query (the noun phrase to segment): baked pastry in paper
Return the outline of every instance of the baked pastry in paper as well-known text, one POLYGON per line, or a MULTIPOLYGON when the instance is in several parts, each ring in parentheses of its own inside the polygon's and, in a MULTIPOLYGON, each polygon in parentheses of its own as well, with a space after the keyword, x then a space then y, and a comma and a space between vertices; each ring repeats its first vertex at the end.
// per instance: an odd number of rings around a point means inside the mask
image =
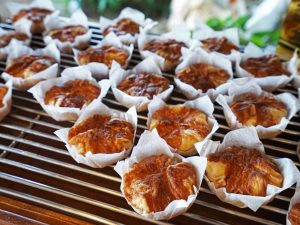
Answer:
POLYGON ((168 144, 172 151, 184 156, 196 154, 195 143, 210 139, 219 127, 217 121, 213 115, 214 107, 208 96, 203 96, 191 101, 188 101, 183 104, 173 105, 169 105, 159 98, 155 97, 152 102, 148 105, 148 113, 147 126, 150 131, 156 129, 158 133, 168 144))
POLYGON ((68 53, 72 53, 73 49, 74 48, 82 50, 87 48, 89 46, 92 33, 88 26, 88 20, 86 16, 80 8, 79 10, 75 11, 70 18, 64 18, 58 17, 58 13, 55 13, 45 19, 45 31, 43 35, 44 37, 44 42, 47 43, 54 41, 58 48, 63 52, 68 53))
POLYGON ((286 225, 299 225, 300 223, 300 180, 298 180, 297 183, 294 196, 291 199, 289 207, 287 214, 286 223, 286 225))
POLYGON ((110 109, 98 100, 94 100, 80 115, 80 116, 72 128, 66 128, 56 131, 55 133, 65 144, 70 154, 75 161, 95 168, 103 168, 127 157, 133 147, 137 124, 137 115, 134 106, 124 113, 110 109))
POLYGON ((62 73, 61 77, 47 80, 39 83, 33 87, 29 90, 40 104, 45 111, 54 119, 58 121, 73 121, 77 119, 80 114, 92 101, 96 99, 101 101, 103 97, 107 94, 108 89, 110 88, 110 84, 109 80, 102 80, 98 82, 92 78, 90 71, 82 67, 73 67, 65 69, 62 73))
POLYGON ((184 213, 188 210, 195 201, 201 185, 206 165, 206 159, 198 156, 184 158, 177 154, 171 152, 167 143, 154 132, 145 131, 141 136, 138 143, 134 148, 130 157, 123 161, 118 162, 114 169, 122 177, 121 188, 122 193, 130 206, 138 213, 145 217, 157 220, 167 220, 184 213))
MULTIPOLYGON (((196 144, 196 148, 201 157, 205 157, 212 162, 207 164, 207 169, 214 173, 218 179, 211 181, 207 175, 205 178, 211 191, 221 200, 241 208, 249 207, 251 210, 256 211, 262 206, 270 202, 276 195, 292 186, 299 178, 299 171, 293 162, 293 161, 287 158, 271 159, 265 154, 264 147, 258 136, 254 127, 249 127, 231 131, 226 134, 221 144, 219 141, 208 141, 196 144), (240 165, 240 170, 237 175, 231 174, 232 170, 226 170, 226 164, 213 162, 215 161, 210 159, 210 154, 218 154, 227 148, 237 147, 240 148, 238 152, 245 151, 245 156, 247 149, 252 149, 252 151, 259 151, 256 153, 262 156, 252 163, 249 168, 239 164, 242 162, 234 162, 235 165, 240 165), (269 180, 265 192, 262 196, 257 196, 249 194, 258 190, 265 181, 265 176, 270 176, 281 184, 277 186, 277 182, 276 181, 274 186, 269 180), (235 189, 239 190, 238 193, 231 193, 226 190, 222 181, 229 182, 233 185, 236 184, 235 189), (245 176, 235 183, 235 179, 242 174, 245 176), (246 190, 248 190, 252 187, 252 191, 247 194, 246 190), (221 175, 224 174, 225 169, 226 179, 221 175), (264 179, 261 184, 258 179, 264 179), (280 179, 281 175, 283 178, 281 183, 280 179), (264 160, 265 156, 268 160, 264 160), (221 183, 214 184, 219 181, 221 183), (248 168, 248 171, 243 171, 248 168), (232 180, 227 179, 232 177, 232 180)), ((251 158, 254 154, 250 154, 248 159, 253 160, 251 158)), ((229 154, 227 158, 231 157, 229 154)))
POLYGON ((0 121, 2 121, 6 115, 10 112, 12 103, 12 81, 10 80, 4 84, 0 84, 0 121))
POLYGON ((53 42, 49 44, 43 49, 36 49, 34 50, 13 40, 12 41, 11 50, 7 58, 6 67, 4 71, 1 75, 3 79, 7 81, 7 80, 11 79, 13 83, 13 86, 15 89, 26 90, 33 86, 40 81, 56 77, 58 70, 58 64, 60 61, 60 53, 53 42))

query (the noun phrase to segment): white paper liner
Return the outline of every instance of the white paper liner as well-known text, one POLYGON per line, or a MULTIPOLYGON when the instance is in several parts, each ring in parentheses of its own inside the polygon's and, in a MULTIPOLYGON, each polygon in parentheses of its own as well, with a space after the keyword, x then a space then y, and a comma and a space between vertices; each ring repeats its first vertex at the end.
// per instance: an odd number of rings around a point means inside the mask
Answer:
POLYGON ((147 50, 143 50, 145 45, 151 41, 156 39, 163 40, 168 40, 173 39, 179 42, 181 42, 185 43, 188 48, 191 46, 197 46, 197 42, 199 47, 200 44, 199 41, 193 40, 190 37, 190 33, 187 27, 185 26, 180 26, 175 28, 171 31, 171 32, 163 34, 159 36, 156 36, 148 34, 146 30, 140 33, 139 37, 138 38, 138 48, 142 58, 144 59, 149 57, 151 56, 158 62, 160 67, 162 71, 170 71, 170 65, 168 65, 163 57, 153 52, 147 50))
POLYGON ((98 82, 92 78, 90 71, 89 71, 82 67, 73 67, 65 69, 62 73, 61 77, 47 80, 40 82, 32 88, 27 91, 32 93, 34 97, 39 103, 46 112, 54 119, 58 121, 73 121, 77 119, 82 111, 88 106, 86 104, 81 108, 83 109, 71 107, 60 107, 49 104, 50 105, 46 105, 44 101, 47 91, 54 86, 58 86, 62 85, 67 82, 73 80, 88 80, 96 86, 100 88, 101 92, 97 99, 97 100, 101 101, 102 99, 107 93, 110 87, 110 81, 106 79, 102 80, 98 82))
MULTIPOLYGON (((111 45, 117 47, 126 51, 130 54, 129 55, 126 64, 121 67, 125 69, 128 65, 130 60, 131 59, 134 48, 133 44, 130 44, 130 46, 124 45, 121 41, 118 36, 117 36, 112 32, 105 36, 104 38, 98 45, 90 47, 93 48, 97 48, 101 47, 105 45, 111 45)), ((107 77, 109 73, 109 68, 106 64, 97 62, 92 62, 82 66, 86 67, 91 72, 94 77, 99 78, 107 77)), ((78 58, 78 55, 79 51, 75 49, 73 49, 74 55, 74 59, 77 64, 80 65, 78 58)))
POLYGON ((272 92, 287 85, 290 82, 297 76, 297 52, 295 51, 292 58, 287 62, 283 64, 286 65, 287 70, 292 74, 289 76, 282 74, 273 74, 275 75, 259 78, 257 78, 253 75, 247 71, 243 69, 240 65, 241 62, 246 60, 249 58, 253 57, 255 58, 260 57, 272 54, 269 52, 265 52, 261 49, 252 43, 249 43, 245 49, 243 54, 236 54, 236 73, 238 77, 253 77, 259 86, 261 86, 264 90, 272 92))
POLYGON ((205 50, 201 49, 198 50, 197 53, 185 48, 182 48, 182 58, 184 59, 181 64, 178 65, 175 70, 175 73, 191 65, 199 63, 204 63, 215 66, 219 68, 223 69, 228 73, 229 77, 228 81, 225 83, 220 85, 214 89, 209 89, 205 92, 199 89, 197 89, 190 85, 181 81, 181 80, 175 77, 174 80, 176 85, 180 92, 190 99, 194 99, 200 96, 207 95, 214 101, 216 97, 220 94, 225 94, 230 86, 230 81, 233 77, 233 73, 231 63, 231 61, 215 53, 207 53, 205 50))
POLYGON ((292 225, 288 218, 289 213, 294 204, 299 203, 300 203, 300 180, 298 180, 297 183, 295 193, 293 197, 291 198, 290 202, 289 207, 286 218, 286 225, 292 225))
MULTIPOLYGON (((132 69, 134 70, 127 70, 122 69, 120 65, 114 61, 111 68, 109 76, 111 83, 112 90, 115 97, 120 104, 128 108, 135 106, 137 111, 139 112, 147 110, 147 105, 153 100, 151 100, 144 96, 131 96, 122 91, 117 88, 118 84, 128 76, 136 72, 142 71, 143 72, 154 73, 161 76, 161 72, 159 67, 153 58, 149 57, 141 62, 132 69)), ((173 85, 170 85, 170 87, 156 96, 166 101, 171 94, 174 88, 173 85)))
MULTIPOLYGON (((26 34, 28 37, 29 38, 24 41, 21 41, 14 38, 11 40, 14 40, 22 43, 26 45, 29 45, 31 40, 31 34, 29 30, 26 30, 26 27, 22 27, 18 29, 15 30, 17 31, 5 30, 1 28, 0 29, 0 38, 3 35, 16 32, 16 31, 19 32, 26 34)), ((10 51, 11 47, 11 46, 14 42, 9 41, 11 42, 6 46, 2 48, 0 48, 0 60, 5 60, 10 51)))
POLYGON ((135 211, 143 216, 156 220, 167 220, 184 213, 189 209, 196 199, 198 193, 202 182, 206 167, 207 162, 206 158, 201 157, 197 156, 186 158, 184 158, 176 153, 172 153, 168 146, 166 142, 157 135, 157 133, 148 131, 144 131, 139 140, 138 144, 133 149, 131 156, 123 161, 119 161, 113 169, 121 176, 122 180, 120 188, 127 202, 135 211), (134 163, 137 163, 148 157, 155 155, 160 155, 162 154, 166 155, 170 157, 175 157, 180 159, 184 162, 192 164, 196 171, 197 175, 197 184, 195 188, 195 194, 189 195, 187 200, 175 200, 169 203, 169 204, 164 211, 157 212, 153 213, 147 213, 136 208, 131 205, 129 201, 125 197, 123 187, 123 177, 126 172, 132 167, 134 163))
POLYGON ((87 17, 81 9, 80 9, 76 11, 75 11, 70 18, 66 18, 58 17, 59 12, 55 13, 51 14, 53 15, 47 17, 44 22, 45 24, 45 28, 44 37, 43 39, 46 44, 51 43, 49 42, 54 41, 59 50, 69 53, 72 53, 72 48, 76 48, 84 46, 88 46, 91 38, 92 32, 89 28, 88 25, 88 19, 87 17), (61 28, 68 26, 72 26, 74 25, 80 25, 88 29, 88 32, 82 35, 80 35, 76 36, 74 42, 66 41, 68 42, 63 42, 58 39, 53 39, 49 34, 48 36, 48 32, 54 29, 61 28))
MULTIPOLYGON (((226 38, 231 42, 238 47, 240 47, 238 29, 236 28, 231 28, 221 31, 215 31, 212 29, 208 27, 194 31, 193 34, 193 39, 200 40, 198 41, 204 40, 210 38, 221 38, 225 37, 226 38)), ((214 53, 219 54, 224 57, 230 60, 230 61, 234 61, 236 58, 236 54, 240 54, 240 52, 231 50, 231 53, 227 55, 228 54, 224 54, 217 52, 214 53)), ((199 47, 197 45, 191 47, 192 50, 197 51, 197 47, 199 47)), ((200 47, 204 46, 202 45, 204 44, 200 43, 200 47)))
MULTIPOLYGON (((51 0, 35 0, 30 3, 23 3, 10 1, 6 3, 6 5, 11 15, 13 15, 17 14, 20 10, 25 9, 30 9, 35 7, 40 8, 51 10, 54 11, 49 15, 48 15, 44 18, 44 22, 49 16, 53 17, 53 15, 54 13, 57 17, 59 13, 59 11, 57 10, 55 10, 51 0)), ((34 25, 31 20, 26 19, 28 18, 23 17, 15 22, 13 25, 14 26, 16 30, 21 29, 29 30, 30 31, 34 25)), ((57 18, 58 17, 54 18, 52 18, 56 20, 57 18)))
POLYGON ((33 86, 40 81, 56 77, 58 70, 58 64, 60 61, 60 53, 59 51, 53 42, 47 45, 45 48, 32 50, 32 49, 15 41, 16 40, 12 40, 13 43, 12 43, 9 54, 7 58, 7 62, 6 65, 8 66, 11 64, 12 60, 23 55, 46 55, 54 58, 57 62, 43 71, 39 72, 32 76, 26 79, 15 77, 5 72, 2 73, 1 76, 5 81, 11 79, 13 83, 13 87, 16 89, 22 90, 26 90, 33 86))
MULTIPOLYGON (((284 178, 282 188, 273 185, 267 184, 267 193, 265 197, 257 196, 253 196, 240 194, 230 193, 227 192, 225 187, 216 189, 213 183, 205 176, 205 180, 206 180, 210 189, 219 199, 223 201, 241 208, 249 207, 251 210, 255 211, 263 205, 268 203, 279 193, 289 188, 298 180, 300 176, 299 171, 295 165, 294 165, 293 161, 287 158, 273 159, 284 178)), ((228 132, 224 137, 222 144, 218 141, 213 141, 209 140, 203 143, 203 142, 196 145, 196 148, 200 156, 207 157, 208 154, 218 152, 227 147, 234 146, 242 146, 248 148, 253 148, 263 153, 265 153, 263 145, 258 136, 254 127, 248 127, 228 132)))
MULTIPOLYGON (((154 26, 157 24, 157 23, 148 18, 145 18, 145 14, 135 9, 129 7, 125 7, 120 13, 118 17, 112 20, 104 17, 100 17, 100 22, 99 20, 101 31, 103 32, 107 27, 111 25, 115 25, 119 20, 124 18, 128 18, 132 20, 136 23, 140 25, 140 33, 144 31, 149 30, 154 26)), ((132 34, 128 34, 124 35, 120 35, 118 36, 123 43, 128 44, 132 44, 136 43, 139 34, 131 35, 132 34)))
MULTIPOLYGON (((68 133, 71 128, 64 128, 54 132, 66 145, 69 152, 72 157, 77 163, 81 163, 95 168, 102 168, 115 163, 118 161, 123 159, 127 157, 131 151, 131 149, 121 151, 123 152, 109 154, 105 154, 101 153, 93 154, 89 151, 85 155, 79 154, 76 146, 68 144, 68 133)), ((74 125, 78 124, 82 121, 94 115, 109 115, 115 118, 119 118, 132 124, 134 128, 134 136, 133 141, 134 143, 137 126, 137 115, 136 111, 134 107, 130 108, 126 113, 122 112, 113 110, 109 108, 100 101, 95 99, 91 104, 87 106, 78 119, 74 125)))
POLYGON ((4 106, 0 108, 0 121, 2 121, 6 115, 10 112, 12 103, 12 81, 10 80, 4 84, 0 84, 0 87, 4 86, 8 87, 8 88, 7 92, 2 101, 3 105, 4 106))
MULTIPOLYGON (((214 108, 213 104, 208 96, 203 96, 191 101, 187 101, 183 104, 181 104, 181 105, 192 108, 197 109, 206 114, 208 118, 208 123, 211 129, 210 133, 201 141, 200 142, 208 140, 210 140, 213 134, 218 130, 219 126, 217 121, 213 115, 214 108)), ((160 109, 169 105, 159 98, 158 99, 155 95, 152 102, 148 105, 148 111, 147 126, 149 129, 150 125, 151 119, 154 113, 160 109)), ((169 147, 173 152, 177 152, 177 150, 173 148, 169 145, 169 147)), ((192 154, 196 153, 196 149, 193 150, 192 154)))
POLYGON ((275 96, 277 99, 285 104, 288 110, 288 114, 287 118, 282 118, 279 124, 268 127, 264 127, 260 125, 255 127, 259 137, 262 138, 271 138, 276 136, 284 131, 292 117, 297 113, 300 108, 300 104, 297 98, 292 95, 293 94, 287 93, 283 93, 278 95, 274 95, 270 93, 263 91, 259 85, 255 82, 253 78, 243 78, 234 80, 228 91, 229 96, 219 95, 216 101, 222 106, 225 117, 228 124, 231 129, 235 129, 240 128, 245 126, 240 123, 230 108, 230 104, 233 102, 234 96, 239 95, 245 93, 251 93, 257 96, 275 96))

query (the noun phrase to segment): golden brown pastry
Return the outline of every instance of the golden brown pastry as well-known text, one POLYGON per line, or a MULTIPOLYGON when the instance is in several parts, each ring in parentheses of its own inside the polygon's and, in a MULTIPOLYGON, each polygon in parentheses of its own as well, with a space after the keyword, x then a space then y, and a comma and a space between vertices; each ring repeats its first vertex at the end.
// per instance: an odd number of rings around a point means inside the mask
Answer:
POLYGON ((132 147, 134 139, 134 127, 130 123, 117 118, 113 118, 110 116, 99 115, 95 115, 88 118, 76 125, 71 128, 68 134, 68 144, 76 146, 80 154, 85 155, 89 151, 93 154, 101 153, 106 154, 118 153, 124 150, 128 150, 132 147))
POLYGON ((115 25, 111 25, 105 28, 103 32, 104 37, 105 36, 109 34, 110 32, 114 32, 117 36, 129 34, 134 35, 139 33, 139 27, 141 26, 129 18, 122 18, 124 19, 120 19, 115 25))
POLYGON ((196 172, 194 168, 191 164, 179 161, 178 159, 169 157, 165 155, 158 155, 156 156, 151 156, 142 160, 141 162, 135 163, 129 171, 124 174, 124 194, 132 206, 147 213, 163 211, 169 203, 175 200, 181 200, 179 199, 187 200, 188 196, 195 193, 193 188, 196 184, 196 172))
POLYGON ((180 61, 180 57, 182 56, 181 52, 181 48, 183 47, 187 47, 185 43, 177 41, 173 39, 168 39, 170 40, 153 40, 144 45, 143 51, 149 51, 157 54, 165 59, 165 71, 170 71, 174 70, 177 65, 178 65, 180 61))
POLYGON ((99 96, 101 91, 100 89, 89 81, 87 80, 72 80, 67 82, 61 86, 54 86, 51 88, 46 92, 44 101, 46 105, 53 105, 59 107, 68 107, 81 108, 86 105, 87 105, 99 96))
POLYGON ((192 86, 196 89, 199 89, 205 92, 209 89, 214 89, 218 87, 220 85, 227 82, 227 81, 230 77, 227 72, 223 69, 210 65, 202 63, 197 63, 199 64, 194 64, 177 72, 176 75, 177 76, 179 80, 192 86))
POLYGON ((300 203, 297 203, 293 205, 289 212, 288 216, 289 222, 290 220, 291 225, 300 225, 300 203))
POLYGON ((283 117, 287 117, 288 113, 288 110, 285 104, 274 97, 268 96, 270 97, 264 96, 256 96, 253 94, 245 93, 247 94, 242 94, 234 97, 233 101, 230 105, 230 107, 240 123, 246 126, 255 126, 260 125, 265 127, 269 127, 280 123, 280 122, 283 117))
POLYGON ((208 118, 206 114, 196 109, 190 108, 186 106, 180 105, 170 105, 162 108, 153 113, 152 117, 150 121, 150 131, 156 128, 160 136, 173 148, 177 150, 179 154, 185 155, 189 155, 195 153, 194 144, 204 139, 210 132, 211 128, 208 122, 208 118))
POLYGON ((0 48, 6 47, 10 42, 13 38, 14 39, 21 41, 24 41, 28 39, 29 38, 25 33, 17 32, 11 32, 4 34, 0 36, 0 48))
POLYGON ((225 37, 221 37, 223 38, 209 38, 202 40, 201 41, 203 45, 204 48, 211 52, 215 51, 223 54, 227 55, 231 54, 231 50, 233 50, 240 51, 239 47, 235 45, 225 37))
POLYGON ((5 72, 15 77, 17 77, 25 79, 30 77, 36 74, 37 73, 42 71, 48 68, 54 64, 57 63, 55 59, 49 56, 35 55, 24 55, 17 58, 13 59, 11 63, 6 67, 5 72))
POLYGON ((19 11, 16 15, 14 15, 12 19, 13 23, 14 23, 21 19, 22 18, 26 18, 31 21, 32 21, 33 25, 31 27, 31 33, 36 34, 41 34, 45 29, 44 25, 44 21, 45 17, 51 14, 52 14, 53 11, 47 9, 34 7, 30 9, 23 9, 19 11))
POLYGON ((79 52, 77 57, 80 65, 85 65, 92 62, 96 62, 103 63, 109 67, 110 68, 111 68, 112 62, 115 61, 121 65, 121 66, 125 66, 129 57, 129 53, 123 49, 108 45, 105 45, 100 47, 94 48, 88 48, 87 50, 79 52))
POLYGON ((0 86, 0 107, 1 109, 4 105, 4 104, 3 100, 8 91, 8 87, 6 86, 0 86))
POLYGON ((138 73, 132 74, 128 76, 118 84, 117 88, 129 95, 134 96, 144 96, 148 98, 149 99, 153 99, 153 96, 161 93, 167 89, 169 88, 169 84, 170 84, 169 80, 163 77, 153 73, 140 72, 138 73))
POLYGON ((76 37, 82 35, 86 34, 88 31, 88 29, 83 26, 79 25, 74 25, 72 26, 66 26, 61 28, 57 28, 52 30, 48 32, 48 35, 52 37, 53 39, 57 39, 62 42, 74 42, 76 37))
POLYGON ((232 193, 256 196, 266 196, 267 184, 273 185, 282 188, 283 178, 276 164, 270 159, 268 157, 257 150, 238 146, 226 147, 221 151, 207 155, 208 161, 206 172, 208 179, 214 184, 216 188, 220 188, 225 187, 228 193, 232 193))
POLYGON ((267 55, 262 57, 254 58, 249 58, 241 63, 240 66, 245 70, 250 73, 255 77, 264 77, 277 75, 281 75, 283 74, 289 76, 292 74, 285 68, 280 59, 277 55, 267 55))

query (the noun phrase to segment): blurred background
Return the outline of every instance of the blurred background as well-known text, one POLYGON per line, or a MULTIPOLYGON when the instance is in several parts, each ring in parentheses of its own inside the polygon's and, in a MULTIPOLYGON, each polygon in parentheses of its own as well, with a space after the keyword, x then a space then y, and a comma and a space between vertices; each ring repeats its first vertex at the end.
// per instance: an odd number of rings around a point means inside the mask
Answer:
MULTIPOLYGON (((144 12, 146 16, 159 21, 159 26, 155 28, 155 32, 159 33, 163 33, 184 22, 191 29, 195 29, 203 24, 206 24, 215 29, 220 30, 232 27, 238 27, 242 44, 247 44, 250 40, 262 48, 268 45, 275 45, 280 37, 280 29, 290 0, 159 0, 161 1, 153 0, 52 0, 56 8, 60 10, 62 16, 69 16, 72 12, 78 8, 82 8, 91 21, 98 21, 100 16, 112 18, 116 17, 123 8, 129 6, 144 12)), ((9 17, 4 3, 11 0, 0 0, 0 14, 2 18, 9 17)), ((12 0, 18 2, 30 2, 30 0, 12 0)))

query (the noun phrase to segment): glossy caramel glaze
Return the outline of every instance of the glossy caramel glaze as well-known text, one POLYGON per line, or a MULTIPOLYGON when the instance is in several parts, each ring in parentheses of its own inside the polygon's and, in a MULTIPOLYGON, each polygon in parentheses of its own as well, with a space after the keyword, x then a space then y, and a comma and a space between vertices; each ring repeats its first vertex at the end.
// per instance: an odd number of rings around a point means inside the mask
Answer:
POLYGON ((152 117, 150 121, 150 131, 156 128, 160 136, 172 147, 180 151, 179 153, 188 151, 194 148, 194 144, 204 139, 209 133, 211 129, 210 124, 209 126, 207 115, 200 111, 199 110, 180 105, 173 106, 166 106, 153 113, 152 117))
POLYGON ((223 69, 210 65, 202 63, 197 63, 199 64, 194 64, 177 72, 176 74, 179 79, 183 82, 188 84, 192 86, 196 89, 199 89, 203 91, 203 92, 207 92, 207 90, 216 88, 220 85, 226 82, 230 77, 227 72, 223 69))
POLYGON ((208 164, 206 169, 206 173, 210 181, 213 182, 216 188, 225 187, 227 192, 232 193, 256 196, 266 196, 266 189, 268 184, 270 184, 282 188, 283 178, 276 164, 270 159, 268 157, 257 150, 238 146, 231 146, 233 147, 228 147, 218 152, 214 153, 208 155, 208 164))
POLYGON ((117 88, 129 95, 134 96, 144 96, 148 98, 149 99, 153 99, 153 96, 161 93, 164 91, 169 88, 169 84, 170 84, 169 80, 161 76, 152 73, 140 72, 138 73, 132 74, 128 76, 122 81, 118 84, 117 88))
POLYGON ((247 126, 254 126, 261 125, 265 127, 269 127, 280 123, 280 122, 283 117, 286 118, 288 115, 288 110, 285 104, 274 97, 270 96, 269 97, 265 96, 257 96, 253 94, 245 93, 247 94, 242 94, 234 97, 233 101, 230 105, 231 109, 237 118, 240 123, 247 126))
POLYGON ((289 222, 290 220, 291 225, 300 225, 300 203, 297 203, 293 205, 289 212, 288 216, 289 222))
POLYGON ((8 87, 6 86, 0 86, 0 107, 1 109, 4 105, 4 104, 3 100, 8 90, 8 87))
POLYGON ((231 42, 225 37, 221 37, 223 38, 210 38, 202 40, 201 41, 203 45, 204 48, 211 52, 215 51, 223 54, 227 55, 231 54, 231 50, 233 50, 240 51, 239 47, 235 45, 231 42))
POLYGON ((13 16, 12 21, 15 22, 24 17, 28 18, 27 19, 32 21, 36 23, 43 22, 44 18, 48 15, 50 15, 53 11, 46 9, 40 8, 36 8, 34 7, 30 9, 24 9, 20 10, 17 14, 13 16))
POLYGON ((9 33, 1 35, 0 38, 0 48, 6 47, 10 42, 13 38, 14 39, 21 41, 24 41, 29 38, 25 33, 17 32, 9 32, 9 33))
POLYGON ((151 156, 142 160, 141 162, 134 164, 128 172, 124 174, 124 194, 132 206, 147 213, 163 211, 169 203, 175 200, 181 200, 179 199, 187 200, 188 196, 195 193, 193 188, 196 184, 196 172, 194 168, 191 164, 179 161, 178 159, 169 157, 165 155, 158 155, 156 156, 151 156))
POLYGON ((289 76, 291 75, 289 71, 284 67, 280 59, 277 55, 267 55, 262 57, 254 58, 249 58, 241 63, 240 66, 245 70, 250 73, 255 77, 264 77, 277 75, 277 76, 283 74, 289 76))
POLYGON ((100 47, 94 48, 88 48, 87 50, 79 52, 77 57, 80 65, 85 65, 92 62, 96 62, 103 63, 106 65, 110 68, 111 68, 112 62, 115 61, 121 65, 121 66, 125 66, 127 62, 129 55, 129 53, 123 49, 108 45, 105 45, 100 47))
POLYGON ((132 147, 133 143, 134 133, 134 127, 130 123, 117 118, 113 118, 109 116, 98 115, 94 115, 86 119, 80 123, 72 127, 69 132, 68 137, 68 144, 76 146, 80 154, 85 155, 89 151, 93 154, 101 153, 106 154, 118 153, 124 150, 128 150, 132 147))
POLYGON ((105 28, 103 32, 104 37, 105 36, 111 32, 114 32, 117 36, 129 34, 134 35, 139 33, 139 29, 140 25, 128 18, 122 18, 124 19, 120 19, 115 25, 111 25, 105 28))
POLYGON ((61 86, 54 86, 51 88, 46 92, 44 101, 46 105, 52 105, 60 107, 68 107, 81 108, 91 102, 99 96, 101 91, 100 89, 89 81, 87 80, 71 80, 61 86))
POLYGON ((50 36, 54 39, 57 39, 61 41, 62 42, 74 42, 76 37, 82 35, 86 34, 89 31, 83 26, 79 25, 73 26, 68 26, 51 30, 48 34, 50 36))
POLYGON ((55 59, 49 56, 35 55, 24 55, 17 58, 13 59, 11 63, 6 67, 5 72, 15 77, 24 78, 24 79, 32 76, 39 72, 40 72, 46 69, 56 63, 57 63, 55 59))

